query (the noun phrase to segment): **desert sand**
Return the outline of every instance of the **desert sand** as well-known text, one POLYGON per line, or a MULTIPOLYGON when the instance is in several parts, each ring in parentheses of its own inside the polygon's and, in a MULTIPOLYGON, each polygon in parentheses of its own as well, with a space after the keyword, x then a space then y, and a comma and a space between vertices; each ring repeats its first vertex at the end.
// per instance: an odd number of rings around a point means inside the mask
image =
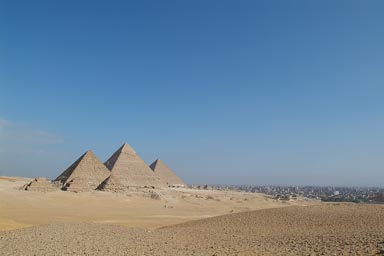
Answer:
POLYGON ((0 230, 11 229, 55 222, 84 221, 99 223, 119 224, 127 227, 156 228, 168 225, 177 224, 182 222, 237 212, 269 208, 283 207, 291 205, 310 205, 320 203, 316 201, 300 200, 289 202, 283 202, 275 200, 261 194, 228 191, 206 190, 200 190, 180 188, 146 189, 135 189, 122 193, 118 193, 97 191, 76 193, 66 191, 40 192, 19 190, 24 184, 31 180, 26 178, 2 177, 0 181, 0 230))
POLYGON ((0 255, 377 255, 384 251, 384 205, 328 204, 300 199, 295 201, 281 202, 260 194, 226 191, 204 190, 194 190, 182 188, 152 189, 133 190, 122 194, 100 191, 77 193, 60 191, 48 192, 38 192, 17 190, 29 179, 2 177, 0 181, 0 255))

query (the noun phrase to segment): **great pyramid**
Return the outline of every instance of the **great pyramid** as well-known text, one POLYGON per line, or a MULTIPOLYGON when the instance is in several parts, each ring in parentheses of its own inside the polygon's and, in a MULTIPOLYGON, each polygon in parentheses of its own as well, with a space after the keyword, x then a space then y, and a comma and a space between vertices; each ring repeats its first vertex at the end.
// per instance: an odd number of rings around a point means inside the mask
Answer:
POLYGON ((90 191, 96 189, 102 181, 109 177, 111 173, 105 166, 96 156, 92 151, 87 151, 68 168, 61 174, 55 179, 55 182, 60 182, 62 185, 62 190, 66 190, 76 192, 86 191, 90 191))
POLYGON ((160 178, 155 175, 144 161, 140 158, 132 147, 125 143, 105 162, 105 166, 111 171, 111 175, 101 184, 98 189, 102 190, 111 191, 123 191, 130 187, 164 187, 165 185, 160 178))
POLYGON ((163 180, 169 187, 180 186, 185 186, 185 183, 160 159, 156 159, 150 166, 151 170, 152 169, 156 176, 161 177, 159 178, 163 180))

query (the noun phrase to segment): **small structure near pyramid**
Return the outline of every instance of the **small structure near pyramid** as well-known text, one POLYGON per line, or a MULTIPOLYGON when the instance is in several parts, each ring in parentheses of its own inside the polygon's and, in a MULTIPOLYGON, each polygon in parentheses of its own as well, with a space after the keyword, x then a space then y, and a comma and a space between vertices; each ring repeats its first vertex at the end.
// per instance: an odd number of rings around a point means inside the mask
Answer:
POLYGON ((150 166, 150 167, 155 174, 157 176, 165 182, 168 187, 185 187, 185 183, 160 159, 156 159, 150 166))
POLYGON ((33 180, 21 187, 21 190, 31 191, 44 192, 60 191, 60 187, 57 183, 53 183, 49 180, 46 178, 40 177, 38 178, 34 178, 33 180))
POLYGON ((110 176, 110 172, 105 166, 97 157, 92 151, 87 151, 69 167, 53 181, 58 182, 62 185, 62 190, 66 190, 76 192, 90 191, 96 189, 100 183, 110 176))
POLYGON ((144 161, 140 158, 132 147, 125 143, 105 162, 105 166, 111 171, 111 175, 97 188, 105 191, 113 191, 115 192, 127 190, 130 187, 164 187, 165 185, 159 177, 157 177, 144 161))

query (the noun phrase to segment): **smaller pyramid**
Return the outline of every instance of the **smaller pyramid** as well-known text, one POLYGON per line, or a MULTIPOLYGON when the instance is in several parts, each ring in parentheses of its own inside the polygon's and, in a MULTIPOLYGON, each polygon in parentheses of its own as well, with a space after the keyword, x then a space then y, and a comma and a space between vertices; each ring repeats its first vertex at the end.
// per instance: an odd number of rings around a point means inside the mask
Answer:
POLYGON ((160 159, 156 159, 150 166, 151 170, 152 169, 156 176, 158 176, 162 181, 166 183, 168 187, 184 187, 185 183, 160 159))
POLYGON ((110 172, 92 151, 87 151, 69 167, 53 181, 61 183, 62 185, 62 190, 66 190, 76 192, 90 191, 96 189, 102 181, 103 182, 110 174, 110 172))
POLYGON ((35 178, 31 181, 23 186, 21 189, 26 191, 30 191, 45 192, 57 191, 61 188, 58 185, 51 182, 48 179, 41 177, 37 178, 35 178))

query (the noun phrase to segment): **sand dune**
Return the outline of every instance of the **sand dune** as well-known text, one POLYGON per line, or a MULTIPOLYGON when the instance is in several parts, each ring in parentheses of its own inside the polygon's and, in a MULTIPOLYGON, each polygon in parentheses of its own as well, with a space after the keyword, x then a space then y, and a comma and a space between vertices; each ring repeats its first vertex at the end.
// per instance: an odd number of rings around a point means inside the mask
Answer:
POLYGON ((377 255, 384 254, 384 205, 325 204, 315 201, 301 200, 283 203, 258 194, 222 191, 179 189, 133 190, 123 194, 100 192, 75 193, 59 191, 43 193, 17 190, 26 181, 12 178, 0 180, 0 255, 377 255))
POLYGON ((0 245, 3 255, 376 255, 383 249, 384 241, 384 207, 368 205, 321 205, 323 206, 292 207, 269 209, 233 214, 200 220, 153 230, 126 228, 117 225, 82 223, 72 223, 50 224, 9 231, 0 232, 0 245))

